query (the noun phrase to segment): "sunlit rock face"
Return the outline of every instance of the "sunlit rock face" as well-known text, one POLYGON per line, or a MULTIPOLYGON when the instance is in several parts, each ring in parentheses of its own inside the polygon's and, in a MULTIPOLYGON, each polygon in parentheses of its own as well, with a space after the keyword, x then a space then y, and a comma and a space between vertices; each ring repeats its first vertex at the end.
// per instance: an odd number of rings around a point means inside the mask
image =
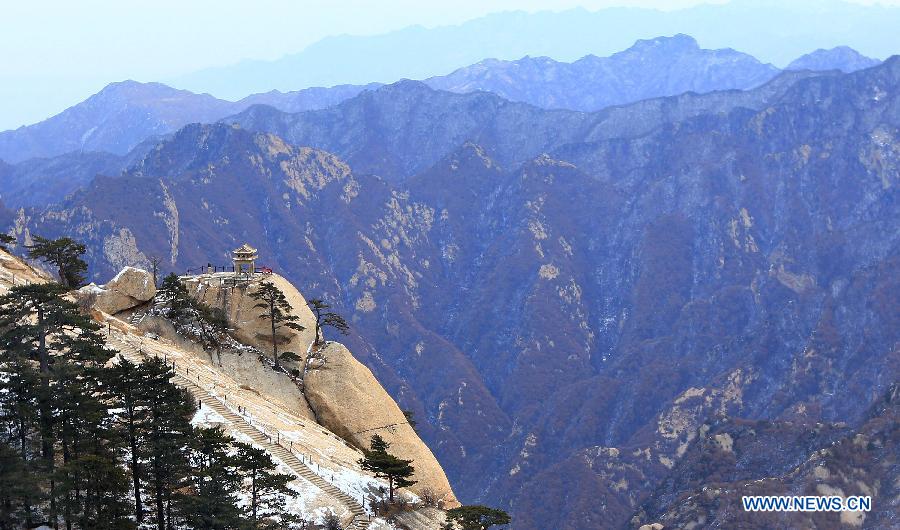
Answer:
POLYGON ((377 434, 390 444, 390 452, 414 461, 415 474, 412 478, 418 482, 410 488, 416 493, 431 492, 449 509, 458 505, 444 471, 430 450, 420 439, 401 410, 379 383, 370 370, 356 360, 348 349, 339 343, 329 342, 321 352, 324 362, 315 362, 304 378, 304 390, 318 421, 357 447, 368 448, 373 434, 377 434))

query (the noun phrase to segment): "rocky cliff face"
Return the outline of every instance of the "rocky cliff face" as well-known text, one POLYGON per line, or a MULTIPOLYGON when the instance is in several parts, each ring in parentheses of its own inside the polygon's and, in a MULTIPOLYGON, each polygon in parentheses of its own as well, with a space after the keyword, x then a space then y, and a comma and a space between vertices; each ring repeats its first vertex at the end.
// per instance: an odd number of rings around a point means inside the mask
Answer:
MULTIPOLYGON (((351 318, 355 332, 346 342, 399 402, 422 419, 422 431, 463 501, 482 499, 511 508, 518 528, 626 527, 697 442, 727 432, 703 429, 721 417, 809 424, 845 422, 850 429, 863 429, 869 409, 900 376, 898 357, 900 250, 897 231, 900 146, 900 61, 894 58, 877 67, 847 75, 788 75, 755 91, 669 98, 593 114, 543 111, 483 94, 454 96, 408 82, 365 94, 331 110, 288 115, 258 109, 241 116, 242 129, 227 125, 186 127, 119 179, 99 179, 58 207, 19 216, 16 233, 71 234, 90 243, 92 274, 109 274, 118 262, 162 255, 171 269, 225 262, 228 250, 247 240, 259 248, 264 261, 311 295, 320 293, 351 318), (290 145, 293 141, 328 147, 340 155, 290 145)), ((649 522, 678 506, 664 499, 645 511, 649 522)), ((763 475, 787 480, 785 462, 772 462, 763 475)), ((795 466, 813 457, 800 451, 791 458, 795 466)))
POLYGON ((900 437, 898 387, 895 383, 875 402, 858 428, 849 428, 843 424, 806 423, 791 421, 769 421, 723 420, 704 427, 696 441, 643 505, 634 522, 658 521, 667 528, 702 527, 781 528, 888 528, 896 525, 899 487, 895 478, 900 467, 898 456, 900 437), (747 513, 730 507, 739 506, 743 495, 808 495, 871 496, 872 512, 816 513, 747 513))
POLYGON ((319 422, 357 447, 368 448, 373 434, 377 434, 390 444, 390 452, 413 461, 415 472, 413 479, 418 482, 409 489, 421 495, 428 491, 442 502, 446 508, 459 506, 445 473, 432 452, 421 440, 399 407, 378 382, 370 370, 356 360, 347 348, 338 343, 329 342, 322 352, 326 361, 321 365, 316 363, 304 378, 304 387, 307 398, 319 422))
MULTIPOLYGON (((378 434, 391 444, 391 453, 414 461, 416 484, 410 489, 419 494, 429 490, 448 507, 454 507, 457 502, 443 469, 431 451, 408 423, 400 408, 374 376, 370 370, 360 363, 344 345, 329 341, 321 353, 324 361, 314 361, 303 379, 302 387, 282 374, 266 374, 272 370, 264 368, 255 356, 229 357, 223 367, 237 380, 243 380, 284 403, 301 416, 315 421, 358 448, 368 448, 372 434, 378 434)), ((264 320, 259 317, 260 309, 252 307, 257 303, 249 296, 261 280, 272 282, 283 292, 304 331, 285 329, 279 331, 279 352, 292 351, 305 358, 315 337, 315 319, 302 294, 289 282, 277 274, 256 277, 254 282, 234 287, 223 286, 225 274, 188 277, 185 283, 191 295, 212 306, 224 309, 234 329, 233 335, 243 343, 257 348, 262 356, 269 356, 272 346, 270 333, 264 320)))
MULTIPOLYGON (((216 355, 185 335, 179 334, 169 320, 150 311, 156 291, 150 272, 128 266, 103 286, 91 284, 67 295, 104 327, 106 344, 134 363, 150 357, 164 358, 176 372, 173 383, 189 391, 197 401, 198 410, 191 422, 196 425, 219 427, 238 440, 268 451, 280 472, 295 476, 289 483, 295 495, 284 508, 294 516, 320 523, 324 514, 335 513, 348 528, 364 527, 391 530, 408 527, 438 530, 445 522, 445 509, 458 506, 441 466, 409 425, 397 405, 370 372, 343 345, 328 341, 324 351, 325 364, 317 363, 311 373, 316 375, 301 385, 259 360, 258 351, 246 344, 229 340, 216 355), (355 441, 369 440, 360 431, 381 433, 391 444, 391 453, 414 460, 416 484, 394 493, 411 503, 390 522, 364 507, 368 500, 380 499, 388 485, 362 469, 358 461, 364 456, 355 441), (434 493, 442 508, 422 504, 410 491, 434 493), (318 414, 312 414, 307 403, 314 402, 318 414)), ((53 281, 50 275, 0 248, 0 294, 5 294, 15 286, 53 281)), ((184 277, 193 295, 225 309, 241 305, 244 294, 240 289, 215 291, 216 299, 210 299, 213 275, 184 277)), ((312 318, 301 295, 285 280, 277 275, 257 276, 243 286, 253 290, 263 278, 286 290, 293 311, 306 322, 312 318)), ((242 319, 232 320, 231 338, 257 337, 254 322, 242 319)), ((285 338, 288 343, 310 337, 308 333, 300 332, 285 338)))

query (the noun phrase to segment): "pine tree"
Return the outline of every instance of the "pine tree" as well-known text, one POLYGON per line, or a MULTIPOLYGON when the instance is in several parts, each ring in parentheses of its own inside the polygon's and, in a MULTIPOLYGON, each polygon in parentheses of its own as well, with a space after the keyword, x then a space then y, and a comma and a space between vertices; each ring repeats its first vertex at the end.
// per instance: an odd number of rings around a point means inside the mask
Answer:
POLYGON ((194 402, 186 390, 177 387, 169 381, 174 373, 160 358, 150 358, 143 361, 139 367, 143 384, 147 417, 145 450, 142 461, 146 470, 149 494, 147 502, 152 502, 157 530, 166 530, 174 527, 176 507, 181 501, 179 491, 187 487, 190 468, 189 447, 193 434, 190 420, 197 410, 194 402))
POLYGON ((185 315, 186 311, 191 307, 191 300, 186 287, 181 281, 177 275, 171 273, 163 279, 162 284, 157 292, 156 299, 164 309, 164 315, 171 320, 176 321, 182 319, 185 315))
POLYGON ((323 530, 344 530, 339 517, 332 511, 330 511, 323 516, 323 530))
POLYGON ((155 287, 159 287, 158 279, 158 275, 160 266, 162 262, 161 258, 154 256, 150 256, 149 260, 153 281, 155 287))
POLYGON ((403 409, 402 412, 406 419, 407 423, 414 431, 419 432, 416 430, 417 422, 414 418, 414 411, 409 409, 403 409))
POLYGON ((277 524, 272 518, 277 518, 283 528, 287 520, 291 518, 285 509, 285 497, 297 495, 292 489, 288 488, 288 484, 295 479, 294 475, 277 473, 275 465, 270 455, 265 451, 250 444, 237 442, 234 446, 238 449, 234 460, 238 470, 248 484, 250 501, 249 509, 252 528, 256 529, 265 528, 278 528, 277 524))
POLYGON ((58 419, 53 407, 53 395, 57 387, 56 380, 68 368, 85 369, 100 366, 112 356, 112 352, 106 349, 98 325, 80 313, 75 304, 62 298, 65 288, 57 284, 33 284, 11 288, 9 293, 0 297, 0 349, 3 363, 20 367, 29 362, 37 362, 39 383, 35 387, 42 471, 48 482, 50 520, 56 520, 58 513, 56 485, 56 454, 58 419))
POLYGON ((298 323, 299 317, 292 314, 292 308, 282 291, 271 282, 263 281, 250 297, 259 302, 253 307, 265 310, 258 318, 269 320, 271 327, 271 335, 273 347, 273 361, 276 369, 280 369, 280 363, 278 351, 278 340, 277 331, 283 327, 289 328, 298 331, 302 331, 306 328, 298 323))
POLYGON ((14 447, 3 441, 0 444, 0 530, 10 530, 22 528, 31 528, 36 515, 33 507, 41 502, 40 479, 33 469, 14 447))
POLYGON ((61 284, 68 289, 78 288, 85 282, 84 274, 87 269, 87 263, 80 258, 86 251, 86 246, 67 237, 52 240, 38 236, 33 236, 34 243, 28 247, 29 251, 29 257, 35 259, 41 259, 57 267, 58 274, 61 284))
POLYGON ((190 446, 190 474, 189 483, 190 493, 181 498, 181 510, 182 516, 189 527, 198 530, 220 530, 242 528, 246 523, 237 504, 241 478, 237 471, 235 458, 229 453, 233 440, 219 428, 199 428, 194 431, 190 446))
POLYGON ((418 482, 409 479, 414 473, 414 468, 411 464, 413 460, 403 460, 387 452, 391 445, 376 434, 371 437, 370 450, 363 450, 365 457, 358 461, 363 470, 373 472, 377 478, 384 478, 388 480, 389 486, 389 502, 394 503, 394 489, 412 486, 418 482))
POLYGON ((193 298, 189 295, 186 287, 175 274, 172 273, 165 277, 157 295, 159 305, 157 311, 168 319, 172 321, 178 331, 198 339, 204 349, 216 351, 217 361, 221 365, 221 350, 226 341, 229 325, 228 317, 222 309, 213 307, 193 298))
POLYGON ((331 307, 329 304, 318 298, 313 298, 308 301, 308 305, 312 311, 316 320, 314 345, 318 346, 324 342, 324 328, 330 326, 345 336, 349 331, 349 326, 342 316, 334 312, 328 311, 331 307))
POLYGON ((480 505, 472 505, 455 508, 447 511, 447 523, 444 528, 447 530, 485 530, 492 526, 509 524, 512 521, 507 513, 499 509, 495 509, 480 505))
POLYGON ((78 496, 74 498, 73 504, 78 507, 80 511, 66 517, 67 528, 75 527, 83 529, 114 530, 130 530, 137 527, 130 519, 130 512, 127 500, 123 493, 128 487, 127 478, 116 460, 108 455, 90 453, 78 457, 64 465, 61 471, 65 471, 65 477, 61 483, 61 489, 78 491, 78 496))
POLYGON ((144 512, 141 483, 144 479, 144 471, 141 460, 143 453, 143 447, 148 419, 145 398, 145 374, 138 365, 124 358, 120 358, 109 370, 107 377, 109 384, 108 390, 110 399, 122 412, 116 416, 127 442, 129 453, 128 468, 131 475, 135 517, 138 523, 143 522, 144 512))
POLYGON ((62 465, 56 474, 59 478, 58 495, 67 527, 75 523, 82 528, 92 527, 123 528, 128 527, 127 477, 125 470, 118 462, 123 448, 122 438, 118 436, 112 415, 108 411, 109 403, 104 401, 103 383, 98 369, 67 364, 57 366, 54 376, 53 407, 56 413, 56 438, 62 457, 62 465))
POLYGON ((3 440, 18 452, 22 460, 27 462, 35 452, 33 441, 34 436, 38 428, 37 411, 38 406, 37 391, 39 387, 40 376, 32 364, 26 360, 15 358, 1 360, 0 369, 6 376, 0 379, 0 428, 5 436, 3 440))
POLYGON ((0 380, 0 449, 2 460, 0 464, 0 530, 31 526, 38 514, 35 508, 44 498, 41 486, 46 478, 40 456, 39 417, 37 413, 40 375, 29 360, 0 356, 0 370, 4 375, 0 380))
POLYGON ((191 312, 191 317, 194 329, 204 349, 211 349, 216 352, 217 358, 217 363, 221 366, 221 351, 227 337, 227 333, 230 329, 227 315, 221 308, 215 307, 211 307, 199 301, 193 301, 191 312))

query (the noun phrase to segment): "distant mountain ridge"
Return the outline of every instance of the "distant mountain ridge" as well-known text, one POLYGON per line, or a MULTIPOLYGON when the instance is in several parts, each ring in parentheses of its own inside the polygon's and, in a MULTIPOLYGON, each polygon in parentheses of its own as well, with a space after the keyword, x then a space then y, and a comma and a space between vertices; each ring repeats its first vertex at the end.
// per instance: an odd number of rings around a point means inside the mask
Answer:
POLYGON ((789 64, 784 70, 810 70, 821 71, 834 69, 847 73, 878 65, 882 61, 864 56, 855 50, 847 46, 839 46, 828 50, 820 49, 800 57, 789 64))
POLYGON ((159 83, 138 83, 131 80, 111 84, 86 100, 40 123, 0 133, 0 157, 8 162, 16 162, 30 158, 54 156, 75 151, 102 151, 122 155, 149 136, 164 134, 193 121, 207 121, 214 120, 234 110, 233 105, 208 95, 175 89, 159 83))
MULTIPOLYGON (((648 98, 677 95, 689 91, 703 93, 718 90, 751 88, 764 83, 780 73, 778 69, 734 50, 704 50, 687 34, 639 41, 628 49, 608 57, 587 56, 572 63, 562 63, 546 58, 525 58, 515 61, 488 60, 424 82, 433 88, 456 92, 489 91, 509 100, 525 102, 539 107, 591 111, 648 98)), ((0 133, 0 159, 12 164, 32 158, 47 158, 67 153, 101 151, 123 156, 145 139, 170 133, 189 123, 209 123, 240 112, 254 105, 266 105, 290 113, 327 108, 379 87, 379 83, 310 88, 289 92, 272 91, 251 95, 234 102, 172 88, 162 84, 125 81, 111 84, 90 98, 40 123, 0 133)), ((805 69, 847 69, 870 60, 858 55, 853 62, 847 59, 847 52, 817 55, 814 63, 805 69)))
POLYGON ((750 0, 733 0, 726 2, 706 3, 684 8, 657 9, 630 7, 614 7, 592 10, 582 8, 528 12, 520 10, 495 13, 454 25, 430 27, 412 26, 377 35, 344 35, 327 37, 298 52, 272 61, 248 60, 229 66, 207 69, 167 80, 174 85, 231 99, 270 89, 290 90, 295 87, 394 81, 403 78, 422 79, 443 74, 490 57, 511 61, 524 56, 551 57, 558 61, 574 61, 589 52, 606 56, 628 47, 637 40, 681 33, 692 35, 707 48, 735 48, 780 67, 812 49, 848 45, 869 55, 883 58, 897 53, 895 33, 900 24, 900 9, 894 6, 832 0, 782 2, 750 0))
POLYGON ((785 72, 764 85, 749 91, 732 90, 700 94, 690 93, 646 100, 589 113, 562 109, 550 110, 519 102, 512 102, 488 92, 455 93, 433 89, 418 81, 401 81, 361 95, 329 108, 290 114, 265 106, 255 106, 222 121, 239 124, 246 129, 273 133, 290 143, 318 148, 338 155, 358 171, 375 174, 393 182, 400 182, 433 165, 466 141, 476 143, 495 161, 505 167, 514 167, 541 153, 548 153, 570 144, 643 136, 669 121, 682 121, 701 114, 729 112, 737 107, 757 109, 780 96, 802 78, 836 75, 836 73, 785 72))
POLYGON ((285 93, 274 91, 262 94, 255 94, 237 102, 225 101, 206 94, 199 94, 173 88, 160 83, 142 83, 129 80, 110 84, 97 94, 55 116, 36 124, 0 133, 0 159, 13 163, 32 158, 44 158, 77 151, 85 152, 100 151, 123 156, 147 138, 170 133, 190 123, 211 123, 255 104, 274 105, 293 112, 309 109, 322 108, 356 95, 369 86, 340 86, 327 89, 314 88, 285 93))
POLYGON ((781 72, 777 67, 760 62, 752 56, 729 49, 703 50, 691 36, 679 35, 637 41, 630 49, 605 57, 589 55, 571 63, 561 63, 546 57, 526 58, 515 61, 488 60, 453 72, 449 75, 427 79, 425 83, 434 88, 455 92, 488 91, 510 100, 526 102, 539 107, 591 111, 641 100, 690 92, 704 93, 719 90, 752 88, 768 81, 781 72))

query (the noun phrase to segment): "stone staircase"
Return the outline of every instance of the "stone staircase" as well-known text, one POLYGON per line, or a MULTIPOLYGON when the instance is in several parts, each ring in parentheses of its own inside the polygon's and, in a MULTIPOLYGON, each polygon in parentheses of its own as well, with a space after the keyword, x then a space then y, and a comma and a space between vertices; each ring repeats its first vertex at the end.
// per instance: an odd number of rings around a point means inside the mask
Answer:
MULTIPOLYGON (((273 443, 271 437, 251 425, 242 417, 219 400, 216 396, 181 374, 176 373, 171 381, 178 386, 187 389, 203 407, 209 407, 224 418, 238 430, 252 439, 255 444, 264 449, 272 456, 279 459, 296 474, 347 507, 353 518, 345 530, 365 530, 369 525, 369 519, 362 505, 355 499, 321 477, 291 451, 277 443, 273 443)), ((144 356, 131 345, 113 338, 110 342, 124 356, 134 362, 140 362, 144 356)))

